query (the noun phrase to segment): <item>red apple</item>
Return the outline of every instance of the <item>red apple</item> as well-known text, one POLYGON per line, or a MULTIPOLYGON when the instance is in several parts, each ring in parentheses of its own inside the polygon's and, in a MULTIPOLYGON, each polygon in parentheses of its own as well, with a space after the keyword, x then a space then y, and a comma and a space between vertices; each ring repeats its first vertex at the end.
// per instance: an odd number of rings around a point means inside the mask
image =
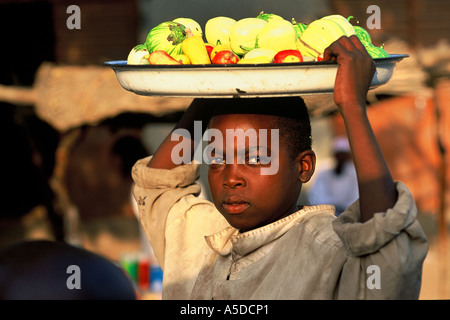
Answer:
POLYGON ((224 51, 220 51, 214 55, 214 59, 213 57, 212 62, 214 64, 235 64, 239 61, 239 57, 230 50, 222 50, 224 51))

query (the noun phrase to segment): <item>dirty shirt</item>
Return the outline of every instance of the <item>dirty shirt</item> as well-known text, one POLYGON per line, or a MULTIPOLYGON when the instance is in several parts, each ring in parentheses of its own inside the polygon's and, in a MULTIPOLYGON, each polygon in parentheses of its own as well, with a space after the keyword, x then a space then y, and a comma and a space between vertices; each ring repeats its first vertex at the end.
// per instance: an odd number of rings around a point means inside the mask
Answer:
POLYGON ((139 218, 164 273, 162 299, 258 299, 265 300, 288 299, 418 299, 421 285, 422 265, 428 249, 427 239, 416 217, 417 209, 410 193, 403 183, 397 181, 398 199, 393 207, 385 212, 376 213, 369 221, 361 224, 358 200, 351 205, 336 219, 333 205, 305 206, 300 210, 284 218, 262 227, 241 233, 230 225, 210 201, 198 197, 200 186, 194 182, 199 178, 199 166, 194 164, 182 165, 170 170, 146 167, 150 157, 138 161, 132 169, 134 184, 133 193, 139 207, 139 218))

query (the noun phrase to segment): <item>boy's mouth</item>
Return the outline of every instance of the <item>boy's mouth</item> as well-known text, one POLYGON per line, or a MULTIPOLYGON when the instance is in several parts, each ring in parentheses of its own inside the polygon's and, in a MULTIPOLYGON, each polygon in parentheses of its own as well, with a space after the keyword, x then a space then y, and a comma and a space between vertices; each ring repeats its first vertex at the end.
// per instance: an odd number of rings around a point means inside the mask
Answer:
POLYGON ((241 199, 234 197, 228 197, 223 201, 222 205, 225 210, 230 214, 238 214, 250 207, 250 203, 247 202, 241 199))

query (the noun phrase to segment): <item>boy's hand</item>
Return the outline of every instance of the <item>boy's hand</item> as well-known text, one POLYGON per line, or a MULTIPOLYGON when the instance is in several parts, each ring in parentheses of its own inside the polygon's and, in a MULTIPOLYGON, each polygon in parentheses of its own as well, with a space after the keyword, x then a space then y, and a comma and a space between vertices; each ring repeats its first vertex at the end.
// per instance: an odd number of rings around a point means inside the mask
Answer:
POLYGON ((350 37, 343 36, 331 44, 324 52, 324 60, 335 60, 339 65, 335 82, 334 93, 334 100, 338 107, 344 112, 347 106, 359 106, 364 107, 366 103, 366 98, 375 70, 375 64, 372 58, 367 52, 357 36, 354 35, 350 37))

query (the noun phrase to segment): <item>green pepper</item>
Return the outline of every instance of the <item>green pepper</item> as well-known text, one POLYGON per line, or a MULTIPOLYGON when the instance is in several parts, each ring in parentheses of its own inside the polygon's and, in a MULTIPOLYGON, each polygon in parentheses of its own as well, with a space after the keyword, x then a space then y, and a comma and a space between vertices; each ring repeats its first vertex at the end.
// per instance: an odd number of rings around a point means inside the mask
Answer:
POLYGON ((372 43, 372 41, 369 33, 362 27, 358 26, 354 26, 355 31, 357 36, 361 41, 365 41, 370 44, 372 43))
POLYGON ((374 59, 375 58, 384 58, 389 57, 389 54, 384 50, 383 46, 379 47, 377 47, 370 43, 368 43, 365 41, 361 41, 365 47, 370 56, 374 59))
MULTIPOLYGON (((389 54, 385 51, 383 46, 379 47, 374 46, 371 39, 370 35, 367 31, 367 30, 360 26, 353 26, 357 36, 366 49, 369 54, 372 58, 382 58, 389 57, 389 54)), ((356 20, 358 24, 359 22, 354 16, 350 16, 347 18, 349 22, 352 19, 356 19, 356 20)))

